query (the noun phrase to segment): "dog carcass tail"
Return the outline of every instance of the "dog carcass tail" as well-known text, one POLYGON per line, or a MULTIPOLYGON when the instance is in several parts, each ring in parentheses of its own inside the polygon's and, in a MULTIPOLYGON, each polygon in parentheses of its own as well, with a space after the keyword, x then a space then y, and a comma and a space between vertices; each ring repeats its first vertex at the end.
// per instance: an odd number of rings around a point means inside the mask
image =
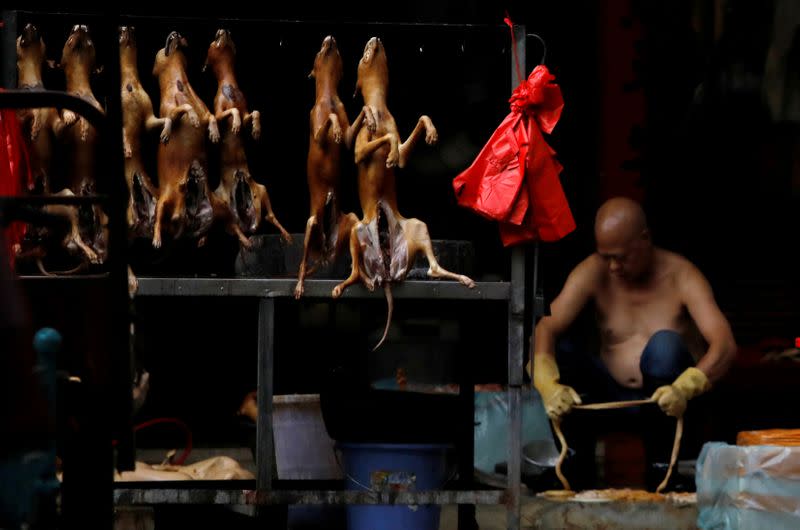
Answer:
POLYGON ((41 256, 36 258, 36 263, 37 267, 41 273, 45 276, 52 277, 57 275, 51 273, 45 269, 41 256))
POLYGON ((383 335, 379 342, 373 349, 374 352, 382 345, 386 338, 388 333, 392 318, 393 312, 393 298, 391 290, 390 282, 385 282, 383 285, 386 299, 387 303, 388 310, 386 323, 383 335))
POLYGON ((59 276, 66 276, 78 273, 85 269, 87 266, 87 262, 82 262, 72 269, 60 271, 49 271, 45 269, 43 262, 41 257, 36 257, 36 263, 37 267, 42 274, 46 276, 52 277, 59 276))

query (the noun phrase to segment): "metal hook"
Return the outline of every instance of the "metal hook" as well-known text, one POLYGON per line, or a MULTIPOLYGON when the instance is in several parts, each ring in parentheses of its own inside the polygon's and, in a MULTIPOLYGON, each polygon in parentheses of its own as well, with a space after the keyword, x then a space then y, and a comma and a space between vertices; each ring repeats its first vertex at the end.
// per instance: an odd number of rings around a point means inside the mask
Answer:
POLYGON ((546 44, 543 38, 537 34, 533 33, 528 33, 527 32, 526 37, 533 37, 539 40, 541 43, 543 47, 543 52, 542 57, 539 63, 540 65, 545 63, 547 48, 546 44))

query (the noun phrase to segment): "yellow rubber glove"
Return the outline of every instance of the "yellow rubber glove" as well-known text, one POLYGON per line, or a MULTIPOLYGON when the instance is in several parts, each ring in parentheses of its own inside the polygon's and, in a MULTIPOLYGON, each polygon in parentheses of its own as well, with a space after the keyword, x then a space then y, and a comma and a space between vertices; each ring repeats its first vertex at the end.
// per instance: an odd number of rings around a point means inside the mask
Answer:
POLYGON ((573 388, 558 383, 559 377, 559 371, 554 357, 546 354, 534 354, 534 360, 533 381, 534 385, 542 397, 547 415, 552 419, 557 419, 570 411, 573 406, 581 404, 580 398, 573 388))
POLYGON ((700 370, 694 367, 690 367, 683 372, 671 385, 666 385, 658 388, 654 393, 652 397, 666 414, 672 416, 681 417, 685 411, 688 400, 707 391, 710 387, 710 383, 706 375, 700 370))

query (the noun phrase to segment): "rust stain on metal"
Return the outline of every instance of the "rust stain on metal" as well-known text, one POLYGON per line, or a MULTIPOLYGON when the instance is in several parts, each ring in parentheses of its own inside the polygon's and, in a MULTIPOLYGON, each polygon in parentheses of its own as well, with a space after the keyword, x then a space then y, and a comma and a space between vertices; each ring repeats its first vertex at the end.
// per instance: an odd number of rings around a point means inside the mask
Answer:
POLYGON ((258 491, 256 490, 243 490, 244 500, 247 505, 255 505, 259 504, 258 491))
POLYGON ((513 504, 515 497, 509 490, 505 490, 501 495, 500 499, 500 503, 504 505, 507 508, 514 508, 513 504))

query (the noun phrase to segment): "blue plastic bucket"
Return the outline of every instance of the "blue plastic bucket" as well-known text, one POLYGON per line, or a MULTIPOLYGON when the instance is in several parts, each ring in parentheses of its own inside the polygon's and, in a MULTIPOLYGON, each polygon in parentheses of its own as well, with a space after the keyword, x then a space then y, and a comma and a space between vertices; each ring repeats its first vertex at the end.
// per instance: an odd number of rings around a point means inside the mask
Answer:
MULTIPOLYGON (((447 452, 451 446, 440 444, 375 444, 337 443, 336 448, 342 453, 347 489, 363 491, 427 491, 441 489, 447 479, 447 452)), ((439 529, 440 505, 417 506, 395 505, 347 505, 348 530, 435 530, 439 529)))

